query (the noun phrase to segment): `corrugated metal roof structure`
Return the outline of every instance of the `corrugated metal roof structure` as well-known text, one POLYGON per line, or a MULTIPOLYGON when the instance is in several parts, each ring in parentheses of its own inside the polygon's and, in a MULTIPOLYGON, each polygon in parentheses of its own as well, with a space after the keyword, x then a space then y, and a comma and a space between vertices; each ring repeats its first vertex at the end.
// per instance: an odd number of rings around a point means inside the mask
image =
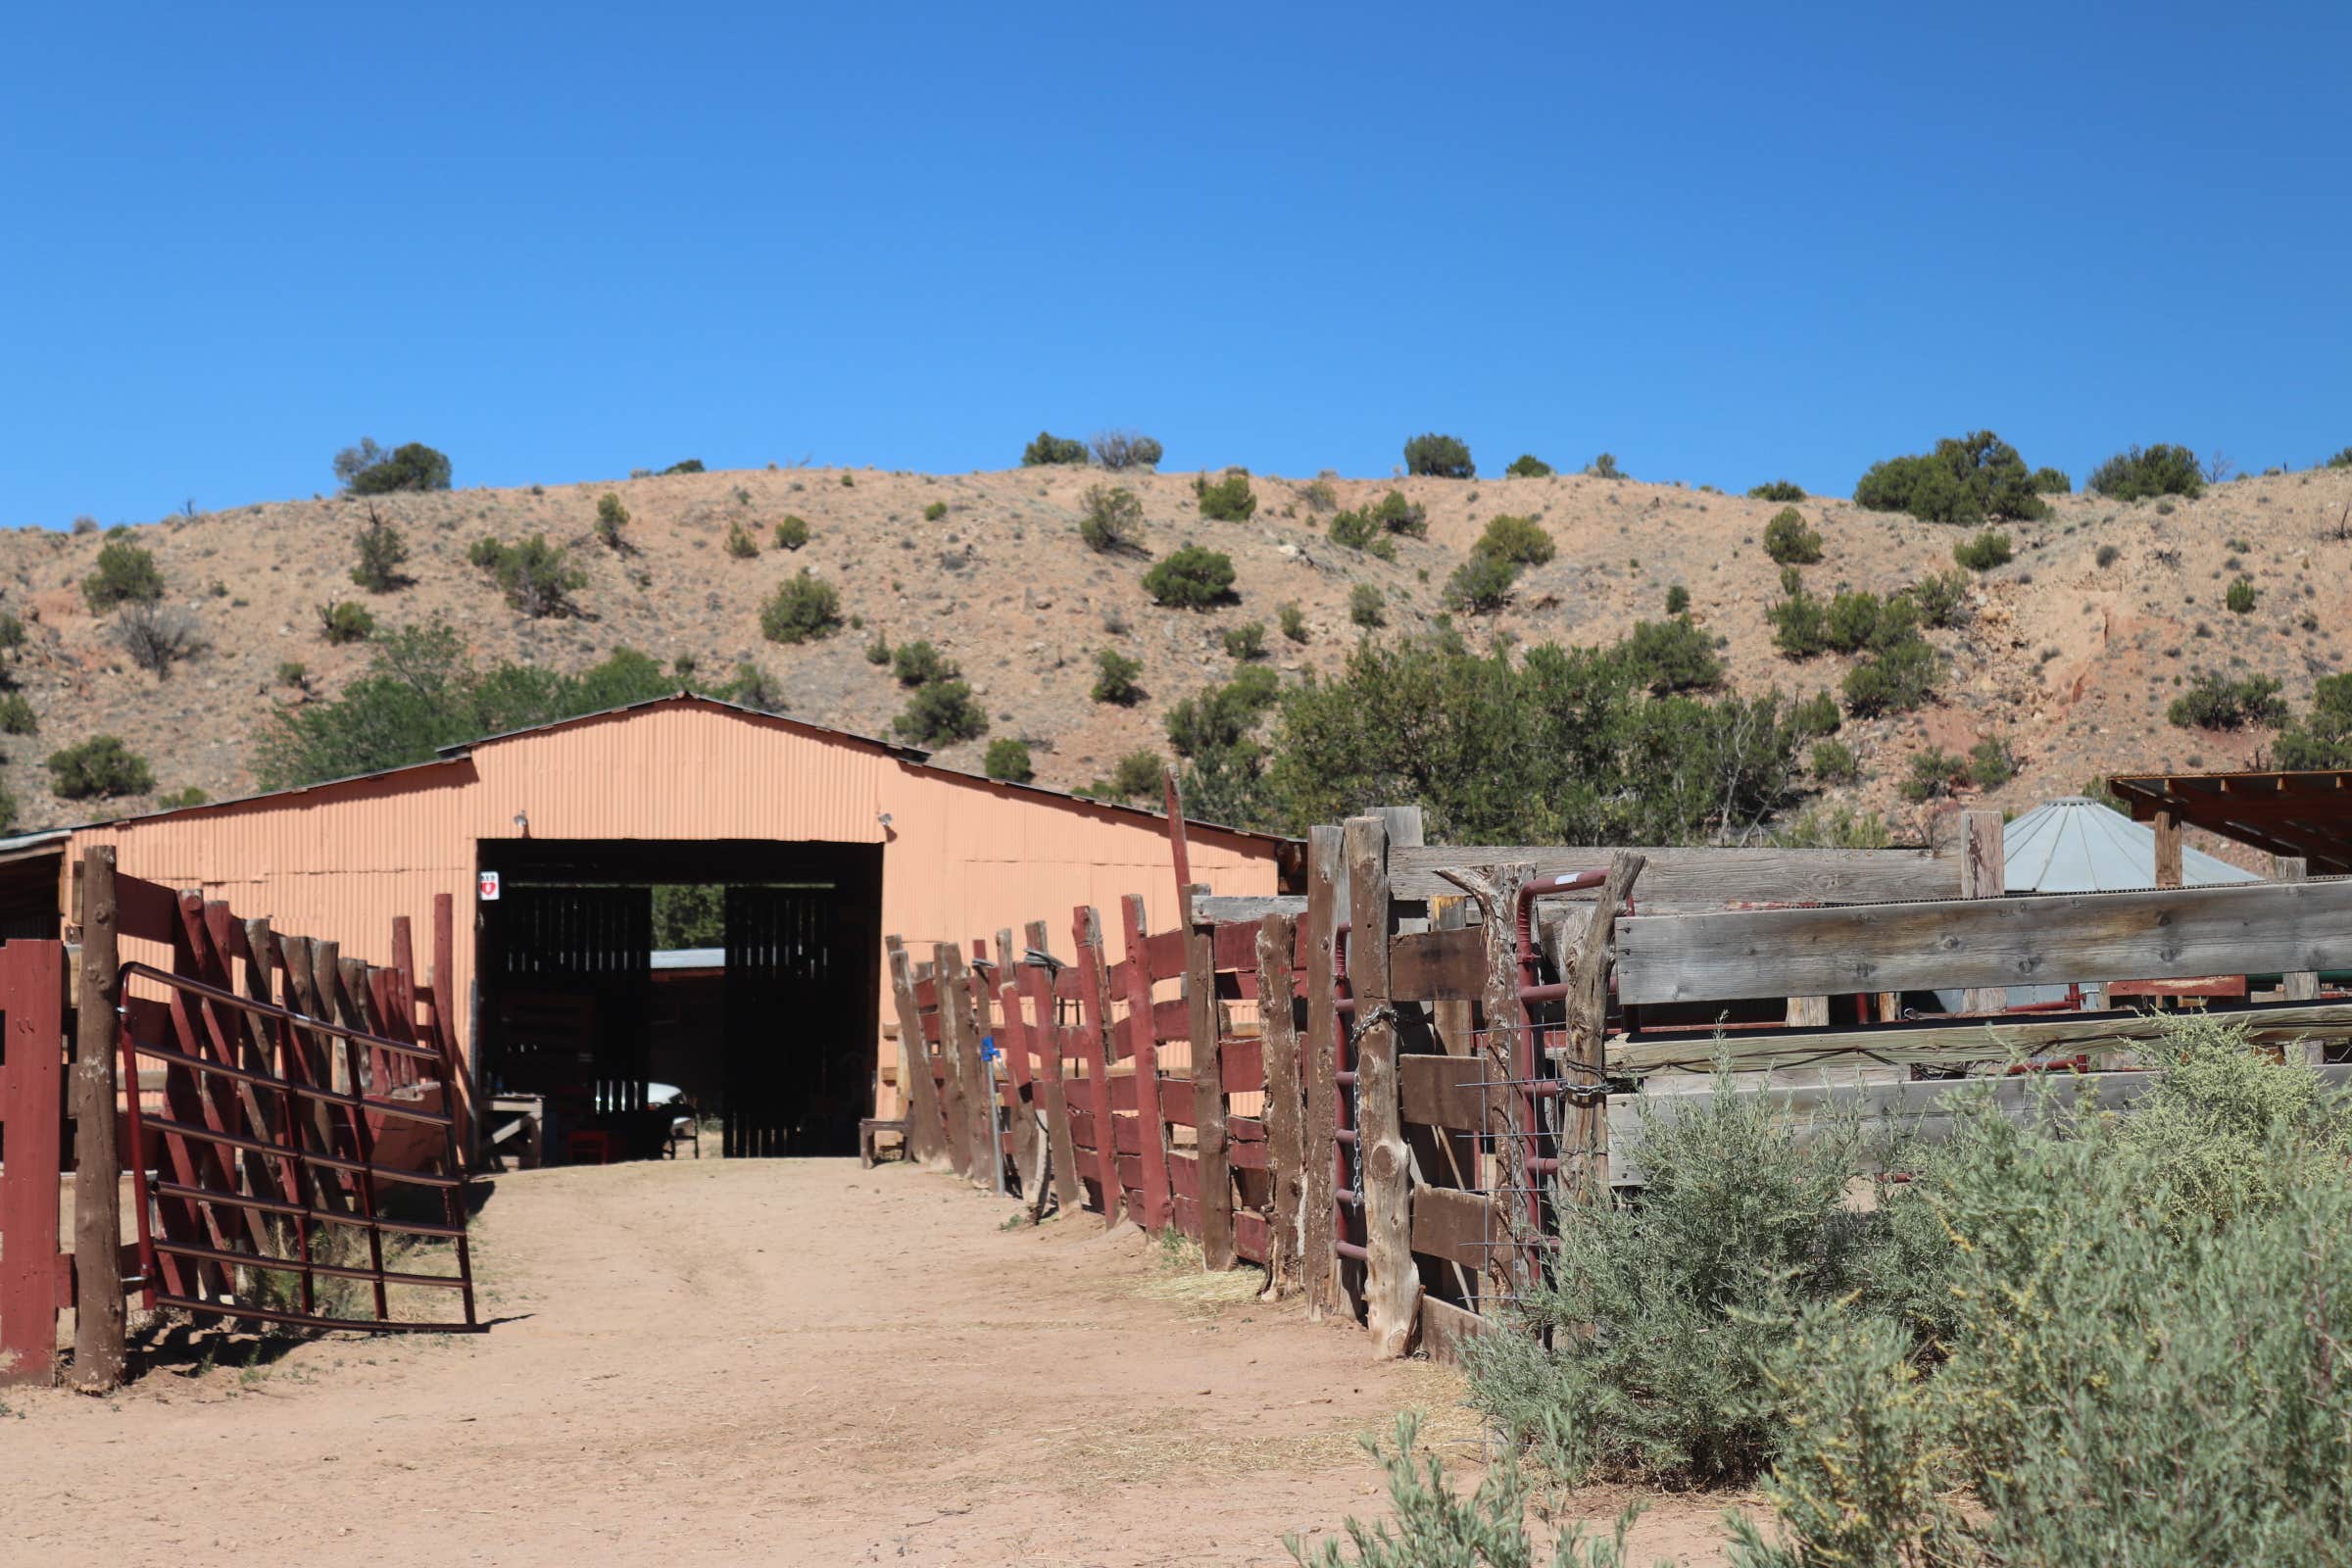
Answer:
MULTIPOLYGON (((122 872, 226 901, 240 916, 270 916, 277 930, 342 942, 345 955, 383 960, 394 915, 426 921, 436 894, 450 894, 464 912, 475 906, 478 871, 514 846, 608 842, 659 862, 673 843, 845 846, 880 860, 881 931, 902 933, 911 945, 968 941, 1043 918, 1065 958, 1073 906, 1114 910, 1122 895, 1141 894, 1154 930, 1179 917, 1163 814, 979 777, 931 763, 921 751, 685 694, 478 741, 429 762, 288 791, 77 827, 62 862, 68 879, 89 846, 115 844, 122 872)), ((1290 840, 1195 822, 1187 828, 1194 876, 1223 894, 1274 894, 1290 840)), ((450 997, 466 1000, 475 973, 475 946, 462 911, 450 997)), ((885 990, 878 1015, 894 1017, 885 990)), ((59 906, 74 909, 70 884, 59 906)))
MULTIPOLYGON (((2005 887, 2012 893, 2076 893, 2149 888, 2155 885, 2155 835, 2153 829, 2088 798, 2078 796, 2053 799, 2013 819, 2004 828, 2005 887)), ((2200 886, 2261 880, 2253 874, 2185 845, 2182 849, 2183 885, 2200 886)))

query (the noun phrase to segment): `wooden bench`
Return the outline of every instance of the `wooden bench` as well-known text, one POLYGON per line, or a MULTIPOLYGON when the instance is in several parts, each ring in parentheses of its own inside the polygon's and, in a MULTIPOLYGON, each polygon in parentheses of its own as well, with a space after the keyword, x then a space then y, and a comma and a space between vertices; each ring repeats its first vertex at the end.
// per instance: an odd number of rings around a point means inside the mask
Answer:
POLYGON ((872 1168, 879 1160, 878 1139, 881 1134, 895 1134, 899 1141, 898 1150, 899 1157, 906 1158, 906 1122, 903 1119, 866 1118, 860 1120, 858 1137, 861 1167, 872 1168))

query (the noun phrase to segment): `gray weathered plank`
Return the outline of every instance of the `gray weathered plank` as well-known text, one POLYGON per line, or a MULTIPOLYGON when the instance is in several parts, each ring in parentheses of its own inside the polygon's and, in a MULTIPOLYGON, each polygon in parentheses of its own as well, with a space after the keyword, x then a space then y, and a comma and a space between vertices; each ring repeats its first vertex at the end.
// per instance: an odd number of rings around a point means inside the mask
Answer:
MULTIPOLYGON (((1959 861, 1921 850, 1643 849, 1642 905, 1712 906, 1750 902, 1798 903, 1949 899, 1958 894, 1960 883, 1959 861)), ((1438 874, 1444 867, 1489 868, 1510 862, 1532 863, 1537 877, 1608 868, 1615 847, 1534 846, 1530 847, 1438 846, 1394 849, 1391 865, 1393 898, 1419 901, 1458 891, 1438 874)))
POLYGON ((2352 880, 2272 885, 2244 884, 2187 889, 1633 918, 1620 924, 1619 998, 1626 1004, 1950 988, 1968 988, 2327 969, 2352 966, 2352 880))
POLYGON ((1196 896, 1193 905, 1195 918, 1217 923, 1254 923, 1271 914, 1298 916, 1305 914, 1307 901, 1302 895, 1226 896, 1196 896))

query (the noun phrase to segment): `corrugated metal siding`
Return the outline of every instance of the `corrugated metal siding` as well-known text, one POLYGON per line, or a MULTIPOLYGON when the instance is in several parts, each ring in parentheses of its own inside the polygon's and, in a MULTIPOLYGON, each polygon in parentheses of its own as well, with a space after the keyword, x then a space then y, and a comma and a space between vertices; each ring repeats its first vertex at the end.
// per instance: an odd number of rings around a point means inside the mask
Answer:
MULTIPOLYGON (((467 758, 374 778, 75 833, 69 863, 92 843, 116 843, 123 872, 226 899, 241 915, 269 915, 277 929, 341 942, 345 954, 381 962, 389 957, 391 919, 405 913, 415 922, 419 963, 429 962, 431 898, 441 892, 456 899, 459 927, 453 996, 462 1022, 470 984, 476 841, 514 837, 515 813, 526 813, 534 839, 734 839, 884 843, 883 929, 919 943, 988 937, 1035 918, 1047 921, 1054 953, 1069 956, 1071 909, 1082 903, 1101 907, 1115 958, 1120 895, 1143 892, 1154 930, 1175 923, 1176 905, 1164 824, 908 762, 871 744, 691 702, 654 706, 481 744, 467 758)), ((1195 878, 1225 894, 1271 894, 1277 884, 1271 844, 1196 828, 1189 843, 1195 878)), ((896 1016, 886 992, 879 1016, 896 1016)))

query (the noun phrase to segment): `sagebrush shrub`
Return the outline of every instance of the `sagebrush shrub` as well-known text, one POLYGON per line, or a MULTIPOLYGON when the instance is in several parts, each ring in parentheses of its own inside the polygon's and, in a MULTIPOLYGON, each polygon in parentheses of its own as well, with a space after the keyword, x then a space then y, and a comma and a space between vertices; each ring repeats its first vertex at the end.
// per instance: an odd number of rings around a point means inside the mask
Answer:
POLYGON ((1143 586, 1155 602, 1165 607, 1202 610, 1230 599, 1236 573, 1228 555, 1188 544, 1162 559, 1144 575, 1143 586))
POLYGON ((1903 592, 1917 611, 1921 621, 1930 627, 1952 628, 1966 624, 1970 616, 1968 597, 1968 579, 1958 571, 1935 573, 1912 584, 1903 592))
POLYGON ((1690 605, 1690 595, 1686 585, 1674 584, 1668 590, 1665 602, 1665 611, 1670 615, 1680 615, 1688 612, 1690 605))
POLYGON ((1246 469, 1228 468, 1220 479, 1212 483, 1203 476, 1196 478, 1195 487, 1200 516, 1211 520, 1240 522, 1248 520, 1254 513, 1258 504, 1246 469))
POLYGON ((1497 514, 1490 519, 1473 549, 1474 553, 1492 557, 1525 566, 1543 565, 1554 558, 1556 547, 1551 534, 1533 518, 1508 514, 1497 514))
POLYGON ((1427 433, 1411 438, 1405 443, 1403 453, 1407 473, 1412 475, 1463 479, 1475 477, 1475 466, 1467 444, 1452 435, 1427 433))
POLYGON ((760 552, 757 542, 740 520, 730 521, 723 547, 729 557, 738 560, 748 560, 757 558, 760 552))
POLYGON ((1351 587, 1349 597, 1349 617, 1352 623, 1366 629, 1378 628, 1386 624, 1384 597, 1378 588, 1369 583, 1358 583, 1351 587))
POLYGON ((631 519, 630 514, 616 493, 608 491, 599 499, 593 530, 598 541, 618 554, 627 550, 625 530, 631 519))
POLYGON ((509 545, 491 536, 478 540, 468 551, 468 561, 488 573, 511 608, 531 618, 571 615, 579 612, 570 595, 587 582, 586 573, 574 565, 563 546, 551 545, 541 533, 509 545))
POLYGON ((94 614, 102 614, 126 602, 153 603, 161 599, 165 590, 164 580, 151 552, 124 538, 116 538, 101 546, 93 571, 81 584, 84 600, 94 614))
POLYGON ((133 600, 121 606, 113 630, 114 638, 142 669, 166 678, 174 663, 195 656, 204 646, 199 626, 192 613, 133 600))
POLYGON ((802 548, 808 542, 810 535, 809 527, 804 519, 794 514, 788 514, 775 525, 773 532, 774 543, 777 548, 788 551, 796 551, 802 548))
POLYGON ((1278 624, 1286 640, 1296 644, 1305 644, 1309 639, 1308 629, 1301 608, 1296 602, 1285 602, 1277 608, 1278 624))
POLYGON ((1091 693, 1094 702, 1132 707, 1144 694, 1137 680, 1143 667, 1140 662, 1114 649, 1104 648, 1096 654, 1097 674, 1091 693))
POLYGON ((1265 628, 1261 622, 1250 622, 1243 625, 1229 628, 1223 632, 1222 641, 1225 652, 1237 661, 1250 662, 1263 660, 1266 656, 1266 641, 1265 628))
POLYGON ((2227 609, 2233 613, 2244 614, 2249 613, 2256 608, 2260 594, 2249 579, 2241 577, 2232 581, 2226 591, 2225 601, 2227 609))
POLYGON ((1822 558, 1822 539, 1818 531, 1808 526, 1800 513, 1794 507, 1787 507, 1775 514, 1767 523, 1763 531, 1763 545, 1770 559, 1781 565, 1817 564, 1822 558))
POLYGON ((2160 496, 2197 497, 2202 494, 2205 481, 2195 454, 2186 447, 2160 443, 2143 449, 2135 444, 2094 468, 2087 481, 2088 489, 2115 500, 2130 501, 2160 496))
POLYGON ((762 633, 769 641, 795 645, 828 636, 840 626, 839 598, 834 587, 805 570, 782 582, 761 608, 760 621, 762 633))
POLYGON ((318 612, 323 639, 332 646, 364 641, 374 632, 375 624, 373 616, 363 604, 347 601, 331 601, 319 607, 318 612))
POLYGON ((1988 571, 2009 562, 2013 556, 2013 542, 2007 533, 1988 528, 1953 547, 1954 560, 1962 566, 1977 572, 1988 571))

